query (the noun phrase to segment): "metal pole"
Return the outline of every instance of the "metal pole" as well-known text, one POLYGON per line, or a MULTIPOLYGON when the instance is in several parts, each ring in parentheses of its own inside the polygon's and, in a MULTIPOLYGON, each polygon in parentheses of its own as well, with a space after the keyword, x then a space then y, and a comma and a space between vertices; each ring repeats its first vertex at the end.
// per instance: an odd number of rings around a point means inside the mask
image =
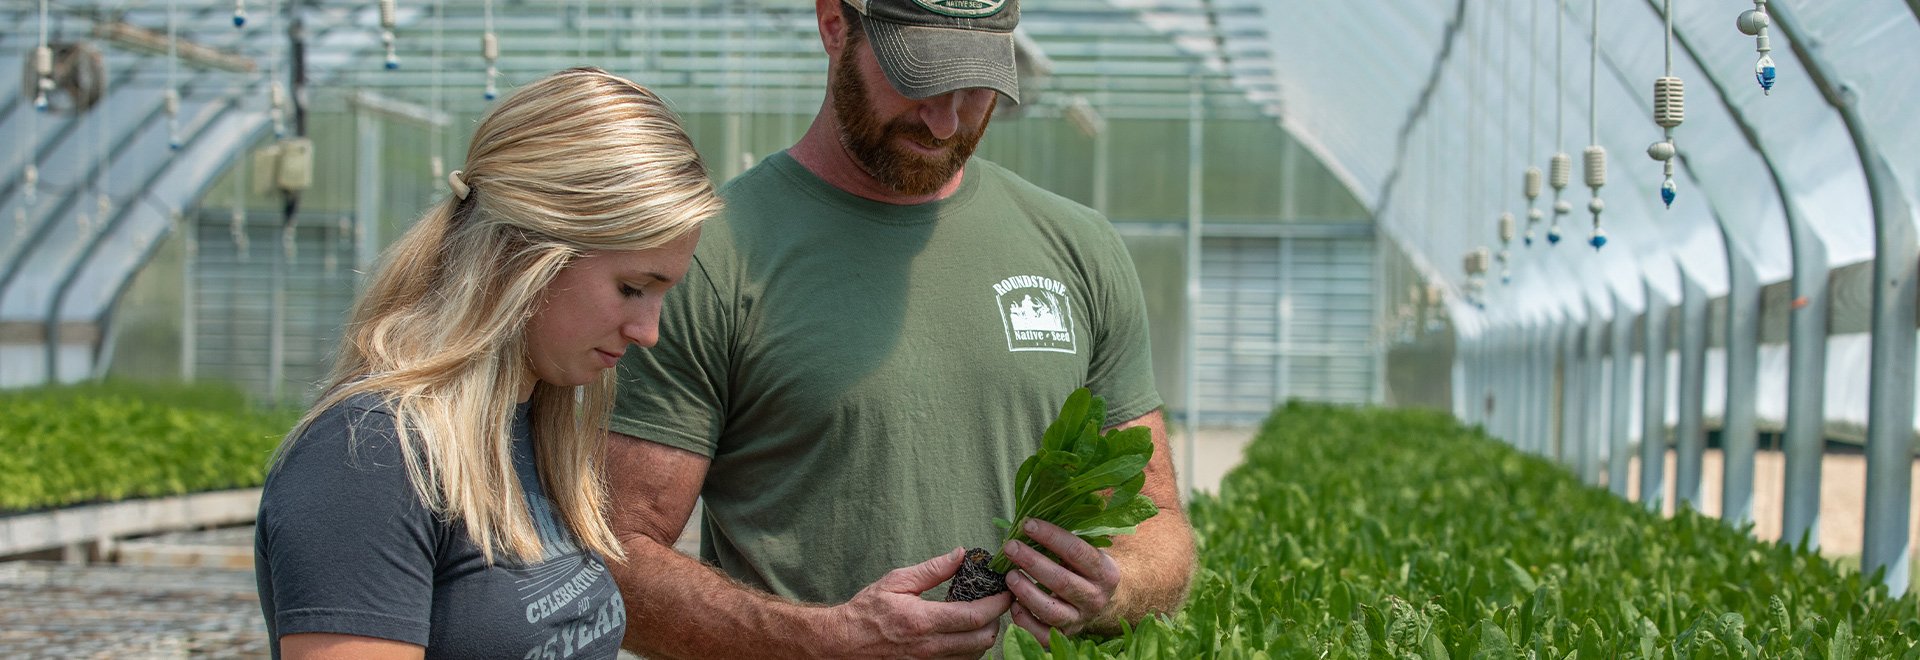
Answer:
POLYGON ((1722 520, 1737 528, 1751 523, 1756 443, 1757 357, 1759 344, 1761 296, 1758 281, 1749 258, 1731 242, 1727 241, 1730 288, 1727 298, 1727 336, 1725 341, 1727 396, 1722 432, 1723 474, 1722 520))
POLYGON ((1647 304, 1643 317, 1643 358, 1644 372, 1639 497, 1643 506, 1657 513, 1665 496, 1664 457, 1668 443, 1665 420, 1667 373, 1668 305, 1649 282, 1644 285, 1647 304))
MULTIPOLYGON (((1810 548, 1818 548, 1820 475, 1824 438, 1824 383, 1826 366, 1829 307, 1827 291, 1829 274, 1827 256, 1824 244, 1806 222, 1800 221, 1791 203, 1786 208, 1793 263, 1792 286, 1794 296, 1790 326, 1788 409, 1784 441, 1785 465, 1781 541, 1796 545, 1804 538, 1810 548)), ((1770 4, 1769 11, 1778 29, 1791 33, 1791 11, 1778 4, 1770 4)), ((1818 64, 1803 53, 1800 58, 1810 72, 1818 71, 1818 64)), ((1796 53, 1801 53, 1800 39, 1788 37, 1796 53)))
POLYGON ((199 213, 181 222, 184 242, 181 285, 182 289, 182 320, 179 365, 181 380, 190 383, 196 379, 197 343, 197 288, 196 284, 197 268, 199 213))
POLYGON ((1616 293, 1613 297, 1613 309, 1610 353, 1610 397, 1611 419, 1609 424, 1610 442, 1607 488, 1624 500, 1629 494, 1629 475, 1630 425, 1633 403, 1631 399, 1632 375, 1632 334, 1635 324, 1635 314, 1616 293))
POLYGON ((1526 406, 1521 399, 1521 365, 1526 358, 1521 351, 1519 320, 1514 320, 1500 331, 1500 351, 1496 353, 1500 366, 1500 407, 1506 411, 1500 413, 1500 437, 1515 447, 1521 446, 1521 422, 1526 416, 1526 406))
MULTIPOLYGON (((379 211, 383 178, 381 153, 384 140, 381 118, 368 108, 357 106, 355 110, 358 136, 356 181, 355 188, 356 213, 355 224, 357 231, 355 246, 356 287, 363 290, 379 249, 379 211)), ((428 130, 439 130, 430 126, 428 130)))
POLYGON ((1589 301, 1585 343, 1584 373, 1587 384, 1586 391, 1588 399, 1584 407, 1583 450, 1582 460, 1585 467, 1580 476, 1582 482, 1594 485, 1603 485, 1604 474, 1600 468, 1600 450, 1607 437, 1605 430, 1608 415, 1602 405, 1602 398, 1605 392, 1605 373, 1603 357, 1609 322, 1603 316, 1600 306, 1589 301))
POLYGON ((1202 211, 1203 99, 1200 78, 1195 75, 1190 77, 1190 99, 1188 173, 1188 211, 1186 256, 1187 272, 1187 329, 1186 356, 1187 360, 1184 423, 1186 441, 1184 449, 1185 464, 1182 471, 1182 493, 1192 493, 1199 411, 1198 396, 1198 319, 1201 308, 1201 239, 1203 227, 1202 211))
POLYGON ((1536 375, 1533 367, 1537 358, 1533 341, 1533 324, 1524 321, 1515 328, 1514 353, 1516 360, 1513 398, 1515 402, 1515 427, 1511 442, 1522 451, 1532 452, 1534 421, 1538 414, 1537 403, 1534 395, 1537 391, 1536 375))
POLYGON ((1555 459, 1555 415, 1558 402, 1553 392, 1555 383, 1554 373, 1558 356, 1558 323, 1550 317, 1536 329, 1534 342, 1537 358, 1534 364, 1536 383, 1535 395, 1537 415, 1534 431, 1535 453, 1543 458, 1555 459))
POLYGON ((1558 461, 1573 468, 1577 474, 1586 468, 1582 462, 1585 455, 1581 432, 1582 420, 1586 404, 1586 394, 1579 364, 1579 348, 1581 340, 1581 325, 1570 312, 1561 325, 1560 342, 1559 379, 1561 383, 1561 417, 1559 440, 1554 456, 1558 461))
POLYGON ((1676 452, 1675 489, 1676 505, 1699 509, 1703 497, 1702 472, 1705 444, 1703 417, 1705 398, 1705 355, 1707 350, 1709 313, 1707 294, 1683 268, 1681 274, 1682 293, 1679 356, 1678 422, 1675 437, 1676 452))
POLYGON ((1858 113, 1860 86, 1839 79, 1819 52, 1825 46, 1817 39, 1803 39, 1792 11, 1778 6, 1773 16, 1798 58, 1806 64, 1809 78, 1839 114, 1854 144, 1867 183, 1874 219, 1876 241, 1873 270, 1871 347, 1865 520, 1862 571, 1867 574, 1885 568, 1884 580, 1892 593, 1903 594, 1908 590, 1910 542, 1909 538, 1914 432, 1916 333, 1916 296, 1920 294, 1920 238, 1912 222, 1912 207, 1904 191, 1906 186, 1893 171, 1858 113))

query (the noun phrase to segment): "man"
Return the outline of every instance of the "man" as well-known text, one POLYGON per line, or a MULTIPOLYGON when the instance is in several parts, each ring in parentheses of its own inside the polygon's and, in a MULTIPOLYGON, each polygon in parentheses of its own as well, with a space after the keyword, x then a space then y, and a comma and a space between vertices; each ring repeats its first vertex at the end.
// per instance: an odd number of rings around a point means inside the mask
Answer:
POLYGON ((1112 226, 1095 212, 1041 190, 992 163, 970 159, 1001 93, 1018 102, 1011 32, 1019 17, 1016 0, 816 0, 818 30, 829 61, 829 87, 822 109, 801 141, 738 177, 723 190, 729 212, 706 226, 686 281, 665 303, 660 344, 624 357, 609 450, 614 527, 630 557, 613 568, 629 609, 628 647, 652 657, 977 656, 997 643, 1001 614, 1037 635, 1118 630, 1119 623, 1178 608, 1192 574, 1195 548, 1178 496, 1150 364, 1144 303, 1130 259, 1112 226), (1110 422, 1151 428, 1155 449, 1144 490, 1162 513, 1102 552, 1055 526, 1037 522, 1028 533, 1061 560, 1014 544, 1008 593, 965 604, 922 599, 958 569, 962 546, 990 546, 1001 538, 991 519, 1011 516, 1013 475, 1070 391, 1084 385, 1108 400, 1110 422), (703 494, 703 555, 717 570, 675 553, 672 544, 703 494))

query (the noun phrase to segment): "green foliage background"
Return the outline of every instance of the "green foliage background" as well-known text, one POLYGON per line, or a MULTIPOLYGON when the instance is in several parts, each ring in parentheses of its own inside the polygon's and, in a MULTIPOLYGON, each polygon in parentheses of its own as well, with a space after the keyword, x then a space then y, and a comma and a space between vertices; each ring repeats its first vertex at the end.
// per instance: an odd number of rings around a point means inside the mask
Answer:
POLYGON ((253 486, 262 483, 271 451, 299 418, 299 410, 255 410, 240 391, 217 385, 150 385, 118 382, 0 392, 0 512, 28 510, 84 503, 253 486))
MULTIPOLYGON (((1519 452, 1440 413, 1289 404, 1270 417, 1241 465, 1225 479, 1220 497, 1200 496, 1190 505, 1201 554, 1201 569, 1186 607, 1170 620, 1151 619, 1117 639, 1055 639, 1053 657, 1389 658, 1920 658, 1915 596, 1891 597, 1877 582, 1808 553, 1756 540, 1711 518, 1688 513, 1667 520, 1578 481, 1553 463, 1519 452)), ((1038 642, 1016 629, 1001 648, 1009 659, 1043 655, 1038 642)))

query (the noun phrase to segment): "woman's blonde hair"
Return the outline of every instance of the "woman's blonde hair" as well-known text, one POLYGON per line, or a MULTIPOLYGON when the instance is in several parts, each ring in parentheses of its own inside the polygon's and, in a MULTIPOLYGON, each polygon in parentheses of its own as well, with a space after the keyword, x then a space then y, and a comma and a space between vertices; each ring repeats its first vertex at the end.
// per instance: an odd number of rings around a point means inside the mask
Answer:
MULTIPOLYGON (((530 83, 488 113, 473 134, 464 171, 453 186, 468 188, 437 203, 387 251, 350 317, 325 393, 282 445, 281 455, 320 413, 360 393, 378 394, 393 411, 408 475, 427 508, 463 526, 491 563, 497 549, 522 562, 538 559, 544 550, 513 467, 510 432, 517 400, 531 374, 524 331, 554 276, 585 250, 650 250, 685 236, 722 206, 690 139, 665 102, 648 89, 598 69, 576 67, 530 83)), ((560 519, 582 545, 615 560, 625 556, 606 522, 607 494, 600 468, 616 375, 610 369, 595 383, 574 389, 534 382, 531 406, 539 478, 560 519)))

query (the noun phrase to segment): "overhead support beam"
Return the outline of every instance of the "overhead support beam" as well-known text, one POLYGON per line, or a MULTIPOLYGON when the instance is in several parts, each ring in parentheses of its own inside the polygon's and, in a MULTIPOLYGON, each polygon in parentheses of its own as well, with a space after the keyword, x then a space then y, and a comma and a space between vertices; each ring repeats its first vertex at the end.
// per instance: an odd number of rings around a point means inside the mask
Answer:
POLYGON ((1904 594, 1909 587, 1910 522, 1914 427, 1916 337, 1916 296, 1920 294, 1920 236, 1916 232, 1905 183, 1899 180, 1859 113, 1859 87, 1840 78, 1821 55, 1824 45, 1803 30, 1792 10, 1776 4, 1771 11, 1775 26, 1783 32, 1797 58, 1805 65, 1810 80, 1837 112, 1852 138, 1865 177, 1874 217, 1875 241, 1867 444, 1867 494, 1862 569, 1866 575, 1885 568, 1884 581, 1894 594, 1904 594))

